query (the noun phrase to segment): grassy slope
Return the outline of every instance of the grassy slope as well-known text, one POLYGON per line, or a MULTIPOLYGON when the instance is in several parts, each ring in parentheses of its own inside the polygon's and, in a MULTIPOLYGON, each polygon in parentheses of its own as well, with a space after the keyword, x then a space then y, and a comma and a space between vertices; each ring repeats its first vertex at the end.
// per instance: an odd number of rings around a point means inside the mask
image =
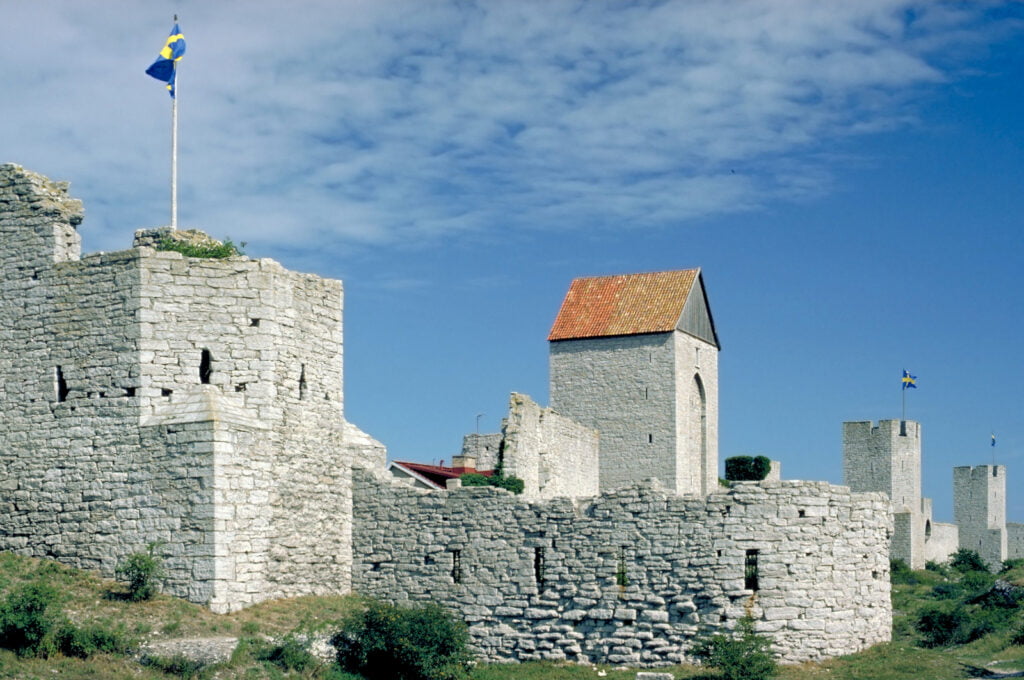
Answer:
MULTIPOLYGON (((349 597, 309 597, 267 602, 230 615, 216 615, 202 607, 163 595, 144 603, 129 603, 110 596, 120 590, 113 582, 54 563, 0 553, 0 595, 19 584, 43 579, 65 594, 64 612, 76 623, 98 622, 110 628, 119 626, 142 642, 180 638, 261 635, 279 637, 297 629, 308 630, 323 629, 348 611, 356 601, 349 597)), ((967 645, 941 650, 924 649, 916 645, 918 637, 911 624, 922 607, 935 600, 929 598, 930 588, 945 578, 933 572, 918 572, 919 584, 894 586, 894 641, 854 655, 824 662, 782 668, 780 680, 920 680, 940 680, 965 677, 963 664, 996 668, 1002 671, 1024 670, 1024 647, 1007 645, 1007 634, 994 634, 967 645)), ((20 659, 7 650, 0 650, 0 678, 47 679, 55 678, 160 679, 171 676, 141 667, 130 659, 97 655, 90 659, 20 659)), ((615 680, 634 679, 635 670, 561 664, 526 664, 479 667, 474 680, 591 680, 600 677, 615 680)), ((217 671, 215 677, 223 679, 334 678, 326 667, 301 673, 287 673, 241 656, 230 666, 217 671)), ((718 677, 706 669, 681 666, 668 669, 678 678, 700 680, 718 677)), ((1009 573, 1010 580, 1024 586, 1024 567, 1009 573)))

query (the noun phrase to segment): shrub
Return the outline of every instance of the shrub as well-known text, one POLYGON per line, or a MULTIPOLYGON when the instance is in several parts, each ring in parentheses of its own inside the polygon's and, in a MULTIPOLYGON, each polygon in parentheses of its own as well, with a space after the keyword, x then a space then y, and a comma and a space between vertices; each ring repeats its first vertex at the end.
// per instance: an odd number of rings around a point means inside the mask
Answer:
POLYGON ((961 548, 954 553, 950 561, 950 566, 958 571, 962 573, 975 572, 989 572, 989 568, 976 551, 961 548))
POLYGON ((922 645, 928 647, 936 647, 967 642, 967 615, 961 607, 947 608, 930 607, 923 610, 919 616, 915 627, 922 636, 922 645))
POLYGON ((1024 624, 1021 627, 1017 629, 1015 633, 1011 636, 1010 640, 1011 644, 1018 645, 1024 645, 1024 624))
POLYGON ((169 675, 173 675, 183 678, 198 678, 207 667, 206 663, 200 660, 192 659, 182 654, 176 654, 168 657, 160 656, 144 656, 140 661, 141 665, 153 668, 169 675))
POLYGON ((163 560, 154 553, 164 544, 160 541, 148 543, 145 552, 137 552, 130 555, 120 564, 116 568, 115 572, 118 578, 125 580, 128 584, 127 598, 134 602, 151 599, 158 591, 158 581, 164 577, 163 560))
POLYGON ((517 495, 522 493, 524 489, 524 484, 523 480, 517 477, 504 475, 497 472, 491 476, 487 476, 477 473, 464 473, 459 478, 464 486, 488 486, 505 489, 510 491, 517 495))
POLYGON ((731 635, 715 634, 700 640, 690 653, 696 658, 720 670, 725 680, 763 680, 773 677, 776 671, 776 664, 770 652, 770 642, 767 638, 755 634, 753 617, 749 613, 738 621, 738 630, 731 635))
POLYGON ((890 580, 892 584, 914 585, 918 583, 918 578, 903 559, 892 559, 890 562, 890 580))
POLYGON ((257 660, 269 662, 285 670, 303 671, 315 665, 316 659, 309 650, 309 640, 293 633, 286 636, 275 644, 266 644, 257 648, 253 655, 257 660))
POLYGON ((1001 569, 1001 573, 1007 572, 1020 567, 1024 567, 1024 559, 1018 558, 1013 559, 1009 559, 1004 561, 1001 569))
POLYGON ((55 635, 62 623, 63 618, 59 605, 59 596, 54 588, 46 584, 31 583, 22 586, 10 592, 0 606, 0 645, 12 650, 20 656, 40 656, 45 657, 56 651, 55 635))
POLYGON ((725 459, 725 478, 730 481, 761 481, 767 476, 771 468, 771 460, 764 456, 751 457, 747 456, 736 456, 725 459))
POLYGON ((66 623, 57 634, 57 644, 62 654, 86 659, 96 653, 117 654, 124 654, 132 649, 132 641, 121 626, 112 629, 100 624, 92 624, 84 626, 76 626, 66 623))
POLYGON ((337 660, 345 671, 360 674, 368 680, 463 680, 467 678, 471 658, 467 650, 468 638, 467 626, 436 605, 414 608, 400 607, 378 602, 369 602, 365 608, 347 617, 343 622, 341 630, 331 638, 331 644, 337 651, 337 660))

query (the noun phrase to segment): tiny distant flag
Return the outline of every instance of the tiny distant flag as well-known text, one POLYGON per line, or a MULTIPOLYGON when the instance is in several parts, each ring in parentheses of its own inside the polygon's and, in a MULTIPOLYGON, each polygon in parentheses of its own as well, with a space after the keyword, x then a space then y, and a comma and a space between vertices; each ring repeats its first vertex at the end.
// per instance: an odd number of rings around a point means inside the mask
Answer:
POLYGON ((916 376, 911 375, 907 370, 903 370, 902 383, 902 389, 906 390, 910 388, 916 389, 916 376))
POLYGON ((993 432, 991 435, 991 445, 993 448, 996 444, 996 437, 993 432))
POLYGON ((156 79, 167 83, 167 88, 171 97, 175 98, 175 84, 176 64, 185 55, 186 45, 184 37, 180 30, 179 26, 176 22, 165 44, 158 57, 151 66, 147 68, 146 73, 156 79))

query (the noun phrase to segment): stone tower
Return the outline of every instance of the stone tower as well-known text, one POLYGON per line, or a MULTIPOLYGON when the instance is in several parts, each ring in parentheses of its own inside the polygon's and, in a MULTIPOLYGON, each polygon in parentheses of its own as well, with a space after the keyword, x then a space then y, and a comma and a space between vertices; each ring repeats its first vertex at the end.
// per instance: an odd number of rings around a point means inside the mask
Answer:
POLYGON ((999 465, 980 465, 976 467, 966 466, 954 468, 954 509, 955 521, 959 528, 959 548, 976 551, 991 568, 998 569, 1007 557, 1007 534, 1005 504, 1006 500, 1006 467, 999 465))
POLYGON ((915 421, 881 420, 876 427, 871 421, 847 422, 843 423, 844 483, 854 492, 880 491, 889 495, 893 506, 894 526, 891 553, 892 559, 902 559, 914 569, 923 568, 926 562, 925 551, 926 536, 931 530, 931 502, 921 497, 921 425, 915 421))
POLYGON ((135 248, 80 256, 81 203, 67 196, 67 187, 12 164, 0 165, 0 517, 0 548, 112 574, 118 561, 152 541, 164 541, 168 591, 225 612, 265 598, 346 590, 351 574, 351 467, 361 461, 383 464, 383 448, 344 419, 342 393, 342 283, 287 270, 272 260, 193 258, 149 248, 170 230, 137 232, 135 248))
POLYGON ((718 341, 700 269, 574 279, 550 332, 550 399, 554 410, 600 432, 600 486, 603 491, 653 477, 680 494, 706 495, 716 488, 718 472, 718 341))

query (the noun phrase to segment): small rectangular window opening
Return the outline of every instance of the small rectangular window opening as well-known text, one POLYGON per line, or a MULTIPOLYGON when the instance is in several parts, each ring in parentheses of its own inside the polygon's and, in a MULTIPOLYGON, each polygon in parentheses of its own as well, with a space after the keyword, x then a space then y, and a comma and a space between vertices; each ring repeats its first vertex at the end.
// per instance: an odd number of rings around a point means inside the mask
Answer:
POLYGON ((545 581, 545 547, 535 547, 534 552, 534 569, 535 579, 539 586, 543 586, 545 581))
POLYGON ((161 388, 161 396, 164 397, 169 397, 173 394, 173 390, 166 388, 161 388))
POLYGON ((650 432, 647 436, 648 443, 653 443, 653 434, 651 433, 650 432))
POLYGON ((759 550, 755 549, 746 549, 744 577, 744 589, 756 591, 759 590, 758 559, 759 555, 759 550))
POLYGON ((69 389, 63 374, 62 367, 57 365, 55 368, 55 394, 58 402, 65 402, 69 394, 69 389))
POLYGON ((260 325, 260 319, 258 318, 251 318, 250 321, 250 326, 253 327, 259 327, 260 325))
POLYGON ((622 587, 626 587, 629 583, 626 560, 626 547, 624 546, 619 548, 615 575, 616 585, 622 587))
POLYGON ((806 517, 806 510, 802 509, 798 509, 798 518, 802 518, 806 517))
POLYGON ((306 400, 307 386, 306 377, 305 364, 301 364, 301 367, 299 381, 299 400, 306 400))
POLYGON ((453 582, 457 584, 462 583, 463 571, 462 573, 461 554, 461 550, 457 549, 451 550, 452 556, 452 568, 451 573, 453 582))

